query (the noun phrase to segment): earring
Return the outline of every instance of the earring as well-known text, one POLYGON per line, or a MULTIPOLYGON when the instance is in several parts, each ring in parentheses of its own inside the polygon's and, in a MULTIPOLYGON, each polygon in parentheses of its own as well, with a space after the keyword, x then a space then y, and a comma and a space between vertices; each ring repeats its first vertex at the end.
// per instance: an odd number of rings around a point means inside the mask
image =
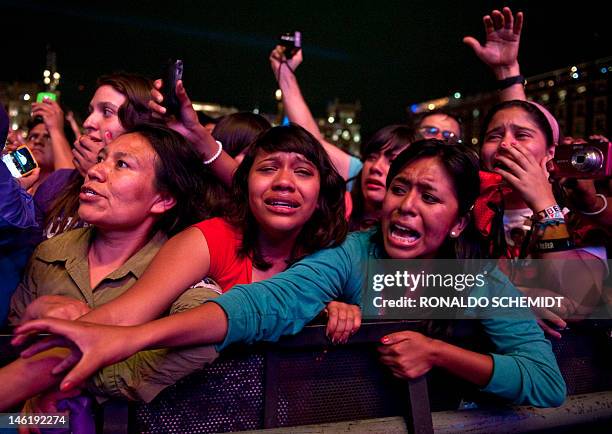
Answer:
POLYGON ((452 238, 456 238, 456 236, 457 236, 455 231, 451 231, 450 235, 451 235, 452 238))

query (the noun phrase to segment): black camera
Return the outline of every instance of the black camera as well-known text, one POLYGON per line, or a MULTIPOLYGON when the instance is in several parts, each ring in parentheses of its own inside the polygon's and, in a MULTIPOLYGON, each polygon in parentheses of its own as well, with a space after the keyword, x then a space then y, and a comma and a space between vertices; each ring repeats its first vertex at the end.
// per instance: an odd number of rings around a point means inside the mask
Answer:
POLYGON ((612 176, 612 143, 608 142, 602 142, 592 141, 584 144, 562 145, 557 147, 553 161, 553 175, 558 178, 564 177, 588 179, 604 178, 612 176))
POLYGON ((285 33, 280 36, 279 41, 279 45, 285 47, 285 58, 290 59, 302 48, 301 39, 301 31, 294 31, 296 32, 285 33))

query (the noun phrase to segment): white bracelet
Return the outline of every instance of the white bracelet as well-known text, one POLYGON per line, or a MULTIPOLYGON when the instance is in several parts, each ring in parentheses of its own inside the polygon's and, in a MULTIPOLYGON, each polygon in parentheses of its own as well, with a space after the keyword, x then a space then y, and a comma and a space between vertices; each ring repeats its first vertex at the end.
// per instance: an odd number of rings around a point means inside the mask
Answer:
POLYGON ((592 212, 578 211, 582 214, 588 216, 592 216, 597 215, 601 213, 607 208, 608 204, 606 197, 602 194, 596 194, 596 197, 600 197, 603 201, 603 205, 602 208, 596 211, 592 212))
POLYGON ((217 140, 216 142, 219 146, 217 151, 216 152, 210 159, 202 161, 204 165, 208 165, 212 163, 217 159, 218 159, 222 152, 223 148, 222 149, 222 144, 221 142, 217 140))

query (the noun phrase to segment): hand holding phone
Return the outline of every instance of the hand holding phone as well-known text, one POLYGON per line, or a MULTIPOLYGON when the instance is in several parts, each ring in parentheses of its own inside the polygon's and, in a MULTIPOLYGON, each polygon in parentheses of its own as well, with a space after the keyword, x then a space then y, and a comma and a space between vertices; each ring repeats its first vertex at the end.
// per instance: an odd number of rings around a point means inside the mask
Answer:
POLYGON ((176 117, 180 117, 180 103, 176 94, 176 84, 178 80, 182 80, 183 72, 183 61, 179 59, 175 60, 169 60, 165 73, 163 77, 163 86, 161 90, 164 99, 163 104, 167 109, 167 113, 175 115, 176 117))
POLYGON ((38 167, 36 160, 27 146, 24 145, 19 147, 14 151, 8 153, 3 156, 2 159, 4 163, 15 178, 20 178, 29 174, 36 168, 38 167))

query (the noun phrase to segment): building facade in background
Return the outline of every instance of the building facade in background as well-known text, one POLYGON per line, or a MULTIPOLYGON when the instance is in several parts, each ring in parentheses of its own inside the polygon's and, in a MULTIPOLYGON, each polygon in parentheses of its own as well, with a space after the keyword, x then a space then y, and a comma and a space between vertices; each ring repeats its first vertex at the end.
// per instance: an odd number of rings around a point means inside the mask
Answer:
POLYGON ((341 103, 336 99, 327 106, 327 117, 316 119, 320 130, 325 139, 351 154, 360 157, 361 135, 361 126, 359 122, 359 117, 361 110, 361 105, 359 101, 352 103, 341 103))
MULTIPOLYGON (((547 107, 557 117, 563 135, 575 137, 587 137, 594 134, 600 134, 610 138, 611 128, 610 121, 612 115, 610 78, 612 74, 612 56, 586 63, 573 65, 564 68, 527 78, 526 92, 528 99, 536 101, 547 107)), ((423 102, 411 105, 408 109, 409 116, 442 107, 457 113, 462 118, 464 130, 464 142, 479 147, 482 121, 488 110, 499 101, 497 92, 493 91, 470 96, 463 96, 458 92, 451 96, 423 102)))

